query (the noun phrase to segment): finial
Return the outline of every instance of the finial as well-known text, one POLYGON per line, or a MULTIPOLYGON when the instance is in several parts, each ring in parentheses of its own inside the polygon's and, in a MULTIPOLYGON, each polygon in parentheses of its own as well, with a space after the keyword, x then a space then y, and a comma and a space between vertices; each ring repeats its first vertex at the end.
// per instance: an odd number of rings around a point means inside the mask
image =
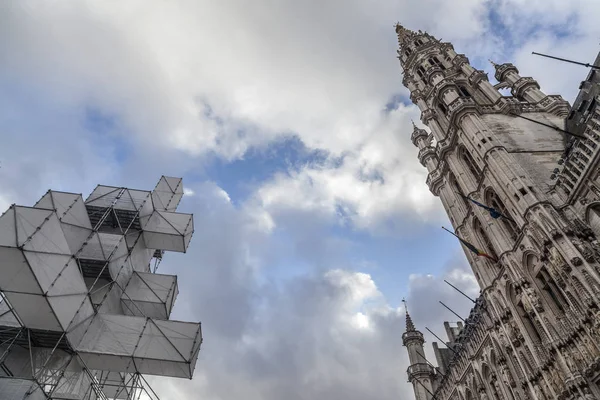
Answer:
POLYGON ((403 297, 402 301, 404 304, 406 316, 406 331, 409 332, 416 331, 414 324, 410 315, 408 311, 407 303, 405 299, 403 297))
POLYGON ((487 60, 496 68, 498 67, 498 64, 497 64, 493 61, 490 59, 487 60))
MULTIPOLYGON (((415 130, 416 128, 417 130, 417 127, 413 119, 411 119, 412 124, 415 130)), ((404 299, 403 300, 404 302, 404 299)))

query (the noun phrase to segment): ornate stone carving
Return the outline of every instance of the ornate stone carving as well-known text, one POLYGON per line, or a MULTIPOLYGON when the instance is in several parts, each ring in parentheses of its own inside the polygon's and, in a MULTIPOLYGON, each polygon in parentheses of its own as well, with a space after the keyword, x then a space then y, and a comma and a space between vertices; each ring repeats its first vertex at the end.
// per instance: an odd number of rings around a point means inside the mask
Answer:
POLYGON ((525 301, 526 299, 530 305, 530 307, 532 307, 539 312, 545 311, 544 310, 544 309, 541 301, 535 290, 529 286, 525 286, 523 290, 523 293, 526 297, 525 301))

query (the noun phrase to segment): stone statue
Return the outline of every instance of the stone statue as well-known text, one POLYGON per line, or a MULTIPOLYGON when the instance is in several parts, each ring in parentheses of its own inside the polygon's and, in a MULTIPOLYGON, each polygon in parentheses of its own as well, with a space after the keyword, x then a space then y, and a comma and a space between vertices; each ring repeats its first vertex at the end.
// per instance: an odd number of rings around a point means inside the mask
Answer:
POLYGON ((505 335, 501 330, 498 334, 498 339, 499 337, 500 344, 502 347, 507 349, 510 348, 510 345, 507 340, 505 335))
POLYGON ((548 267, 549 271, 553 278, 557 280, 557 282, 562 281, 562 277, 561 276, 564 269, 566 263, 563 258, 555 247, 551 247, 549 253, 549 263, 548 267))
POLYGON ((539 400, 545 400, 546 398, 546 397, 543 391, 540 386, 536 384, 534 387, 535 397, 539 400))
POLYGON ((508 322, 508 327, 509 335, 512 341, 518 341, 522 339, 522 335, 521 335, 520 331, 513 320, 512 320, 508 322))
POLYGON ((486 390, 481 389, 479 392, 479 396, 480 400, 488 400, 488 397, 485 391, 486 390))
POLYGON ((558 373, 558 371, 556 368, 552 368, 551 371, 551 378, 554 388, 559 391, 563 388, 564 385, 563 382, 558 373))
POLYGON ((591 246, 586 242, 581 240, 578 238, 574 237, 572 240, 573 244, 582 255, 584 259, 588 262, 594 262, 595 260, 595 253, 591 246))
POLYGON ((531 306, 533 306, 538 312, 542 312, 543 310, 543 306, 541 301, 539 297, 533 288, 532 288, 528 286, 523 289, 523 292, 527 297, 530 301, 531 306))

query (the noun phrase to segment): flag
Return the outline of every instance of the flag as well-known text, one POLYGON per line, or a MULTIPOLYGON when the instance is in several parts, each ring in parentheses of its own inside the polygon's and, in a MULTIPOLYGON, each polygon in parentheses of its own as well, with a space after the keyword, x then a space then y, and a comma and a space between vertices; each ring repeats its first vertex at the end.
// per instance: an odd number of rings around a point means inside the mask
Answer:
POLYGON ((513 222, 515 221, 511 219, 511 218, 501 213, 493 207, 489 207, 470 198, 459 193, 456 194, 458 194, 465 199, 470 201, 480 207, 488 211, 493 219, 497 219, 501 217, 502 217, 513 222))
POLYGON ((452 232, 444 227, 441 227, 445 230, 457 238, 458 238, 461 243, 471 251, 478 256, 487 258, 493 261, 493 262, 497 262, 498 261, 495 257, 484 252, 476 248, 475 246, 461 238, 453 232, 452 232))

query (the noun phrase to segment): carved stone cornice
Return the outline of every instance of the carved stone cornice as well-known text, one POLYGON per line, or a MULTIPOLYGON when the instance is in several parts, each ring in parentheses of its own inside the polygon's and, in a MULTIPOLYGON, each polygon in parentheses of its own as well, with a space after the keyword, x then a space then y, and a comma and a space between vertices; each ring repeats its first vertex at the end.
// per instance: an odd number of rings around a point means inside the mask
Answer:
POLYGON ((422 111, 421 116, 421 121, 426 124, 428 124, 430 120, 434 118, 435 114, 434 111, 429 108, 426 110, 422 111))
POLYGON ((518 74, 519 72, 518 70, 513 64, 509 63, 504 63, 504 64, 496 66, 496 70, 495 77, 498 82, 503 82, 506 74, 510 71, 512 71, 518 74))
POLYGON ((481 81, 488 81, 488 79, 487 74, 483 71, 479 70, 475 70, 468 76, 468 80, 469 84, 473 86, 477 86, 481 81))
POLYGON ((531 77, 522 77, 516 81, 512 86, 511 91, 515 97, 522 98, 526 90, 530 88, 540 89, 538 82, 531 77))
POLYGON ((424 99, 422 91, 418 89, 415 90, 410 93, 410 97, 411 101, 415 104, 418 104, 418 100, 420 99, 424 99))
POLYGON ((453 66, 458 69, 464 64, 469 64, 469 59, 463 54, 458 54, 452 61, 453 66))
POLYGON ((421 149, 418 154, 418 158, 421 164, 426 168, 427 160, 430 157, 437 158, 437 156, 435 150, 432 146, 428 146, 421 149))

